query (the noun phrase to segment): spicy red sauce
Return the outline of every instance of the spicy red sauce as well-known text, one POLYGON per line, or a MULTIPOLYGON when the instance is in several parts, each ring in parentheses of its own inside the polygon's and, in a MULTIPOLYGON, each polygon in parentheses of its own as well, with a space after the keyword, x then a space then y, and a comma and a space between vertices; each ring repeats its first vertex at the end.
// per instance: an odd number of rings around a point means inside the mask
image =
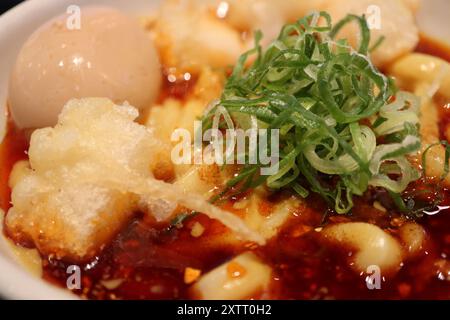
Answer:
POLYGON ((158 98, 158 102, 161 103, 168 98, 172 98, 180 100, 184 100, 192 90, 198 80, 189 73, 184 74, 180 75, 171 74, 168 70, 164 69, 163 72, 163 79, 161 93, 158 98))
MULTIPOLYGON (((366 283, 367 273, 358 274, 350 267, 350 260, 355 251, 350 248, 335 248, 323 245, 319 233, 313 230, 303 235, 296 237, 292 231, 296 228, 295 219, 284 228, 279 235, 265 247, 261 249, 274 269, 274 289, 273 295, 278 299, 450 299, 450 280, 444 280, 436 265, 449 257, 450 244, 449 240, 450 234, 449 226, 450 220, 450 210, 445 210, 434 216, 427 216, 418 221, 431 236, 432 240, 428 241, 423 251, 412 260, 406 260, 400 271, 393 276, 388 274, 383 276, 380 290, 368 290, 366 283)), ((380 212, 359 198, 351 216, 335 216, 330 218, 329 223, 356 221, 370 222, 390 231, 392 235, 396 235, 396 225, 401 216, 396 214, 380 212)), ((450 203, 450 194, 447 193, 445 203, 450 203)))
MULTIPOLYGON (((262 297, 274 299, 450 299, 450 274, 443 274, 442 264, 448 263, 450 252, 450 210, 442 210, 437 214, 430 216, 426 215, 418 220, 429 236, 424 249, 413 260, 407 260, 395 277, 386 275, 382 280, 382 290, 367 290, 364 273, 359 275, 352 270, 349 261, 354 252, 352 248, 334 248, 323 245, 317 231, 324 223, 363 221, 375 224, 395 235, 399 224, 406 219, 394 211, 382 212, 371 206, 372 200, 370 194, 355 200, 355 208, 350 216, 329 215, 325 203, 316 195, 311 195, 275 237, 264 247, 254 248, 245 244, 231 245, 226 243, 213 245, 205 239, 220 236, 226 228, 218 222, 200 214, 185 221, 181 229, 164 224, 156 225, 142 214, 135 217, 129 224, 95 259, 82 265, 82 289, 73 291, 85 298, 99 299, 195 299, 189 289, 190 285, 184 282, 184 272, 186 267, 199 269, 204 273, 223 263, 243 251, 252 250, 273 269, 271 290, 262 297), (205 230, 199 238, 191 236, 191 228, 196 223, 201 223, 205 230)), ((3 209, 9 208, 10 192, 7 183, 12 166, 17 161, 26 158, 27 142, 22 132, 16 129, 10 120, 8 127, 8 134, 0 148, 0 204, 3 209)), ((68 275, 66 271, 70 263, 43 256, 43 278, 65 288, 68 275)), ((191 89, 193 82, 173 82, 165 81, 160 101, 167 97, 184 99, 191 89)), ((427 38, 422 37, 418 51, 442 57, 449 61, 450 51, 444 52, 427 38)), ((261 210, 268 213, 279 199, 275 196, 261 205, 261 210)), ((443 205, 450 205, 450 192, 444 191, 443 205)), ((410 192, 414 191, 419 185, 410 187, 410 192)), ((231 208, 232 203, 225 203, 226 208, 231 208)))
MULTIPOLYGON (((256 254, 273 269, 271 290, 262 297, 273 299, 450 299, 450 283, 439 269, 439 264, 446 260, 450 253, 450 210, 445 210, 434 216, 426 216, 417 221, 424 227, 431 238, 422 252, 412 260, 408 260, 395 276, 384 275, 380 290, 368 290, 365 280, 366 274, 358 274, 350 267, 350 260, 355 251, 350 248, 335 248, 324 245, 316 229, 322 225, 323 216, 327 209, 319 197, 313 195, 308 201, 285 225, 276 237, 263 247, 253 249, 256 254)), ((232 258, 239 253, 252 249, 244 246, 210 246, 207 239, 223 231, 223 225, 203 215, 198 215, 185 223, 182 229, 170 228, 166 225, 155 226, 141 218, 135 220, 92 262, 82 266, 83 283, 82 290, 74 291, 87 299, 194 299, 189 289, 190 285, 183 282, 184 271, 187 267, 199 269, 204 273, 232 258), (199 221, 205 228, 205 234, 198 238, 191 237, 191 226, 199 221), (112 279, 122 279, 117 288, 105 289, 102 283, 112 279)), ((371 222, 391 231, 395 235, 400 215, 380 212, 367 203, 367 199, 358 199, 352 216, 330 216, 325 223, 360 221, 371 222)), ((61 261, 44 260, 44 278, 64 286, 67 278, 66 270, 69 264, 61 261)), ((450 194, 446 193, 444 205, 450 205, 450 194)), ((251 298, 261 298, 259 294, 251 298)))
POLYGON ((0 208, 6 212, 10 206, 10 197, 11 191, 8 185, 9 176, 14 164, 18 161, 27 159, 28 142, 23 131, 16 128, 12 120, 10 118, 7 124, 7 133, 1 145, 0 143, 0 208))
POLYGON ((418 45, 415 51, 421 53, 432 55, 440 58, 449 62, 450 62, 450 46, 443 42, 432 37, 426 35, 420 32, 420 40, 418 45))

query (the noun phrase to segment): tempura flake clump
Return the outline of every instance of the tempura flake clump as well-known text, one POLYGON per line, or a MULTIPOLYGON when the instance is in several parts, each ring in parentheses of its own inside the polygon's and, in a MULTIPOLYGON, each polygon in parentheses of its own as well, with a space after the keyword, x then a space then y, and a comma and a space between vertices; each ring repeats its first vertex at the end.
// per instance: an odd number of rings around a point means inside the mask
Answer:
POLYGON ((84 260, 95 254, 111 237, 115 235, 136 209, 138 200, 136 195, 127 191, 120 183, 136 177, 151 177, 150 165, 157 142, 154 138, 151 130, 134 122, 138 115, 138 111, 134 107, 114 105, 110 100, 101 98, 90 98, 70 101, 64 108, 55 127, 37 130, 32 134, 29 152, 29 167, 21 165, 14 170, 11 181, 13 206, 8 213, 6 221, 7 229, 14 239, 23 242, 33 242, 42 253, 77 260, 84 260))
POLYGON ((99 252, 120 230, 137 210, 151 214, 156 221, 170 220, 174 208, 179 205, 188 209, 207 214, 211 218, 219 220, 242 239, 264 244, 264 238, 246 225, 242 219, 211 204, 200 195, 188 192, 182 186, 171 184, 155 178, 152 171, 156 168, 167 147, 153 133, 154 129, 133 122, 139 116, 135 107, 114 105, 109 99, 91 98, 70 101, 64 108, 55 127, 36 130, 31 137, 29 153, 29 164, 19 163, 13 170, 10 181, 12 189, 12 206, 6 218, 7 231, 14 240, 23 243, 34 243, 41 253, 78 261, 87 260, 99 252))

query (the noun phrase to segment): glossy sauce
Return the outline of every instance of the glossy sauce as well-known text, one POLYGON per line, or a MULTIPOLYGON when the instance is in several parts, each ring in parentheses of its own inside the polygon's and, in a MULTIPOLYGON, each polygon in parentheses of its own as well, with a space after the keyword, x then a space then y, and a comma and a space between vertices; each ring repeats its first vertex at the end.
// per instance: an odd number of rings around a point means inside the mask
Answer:
MULTIPOLYGON (((203 274, 244 251, 252 250, 273 269, 270 291, 257 295, 252 298, 287 299, 450 299, 450 274, 444 274, 442 265, 446 263, 450 273, 450 210, 443 210, 434 215, 426 215, 418 220, 430 236, 420 254, 412 260, 407 260, 395 277, 383 276, 382 290, 368 290, 364 274, 358 274, 350 269, 349 260, 354 253, 351 248, 339 249, 323 245, 319 236, 320 229, 324 224, 353 221, 363 221, 375 224, 388 231, 395 237, 399 226, 409 220, 392 210, 386 213, 376 209, 371 205, 378 196, 375 192, 369 192, 362 198, 356 199, 353 214, 344 216, 329 215, 326 206, 318 196, 312 194, 270 242, 265 247, 253 248, 244 243, 236 245, 204 240, 216 238, 227 231, 223 225, 201 214, 187 220, 181 229, 165 224, 156 225, 143 214, 138 215, 107 247, 98 257, 82 266, 82 289, 73 291, 85 298, 99 299, 194 299, 184 279, 184 272, 187 267, 201 269, 203 274), (206 230, 198 239, 191 235, 191 229, 195 223, 200 223, 206 230)), ((6 138, 0 149, 0 200, 3 208, 8 209, 10 192, 6 182, 13 163, 26 157, 27 143, 22 134, 10 124, 6 138)), ((66 272, 69 263, 55 260, 50 257, 43 257, 44 279, 64 287, 68 276, 66 272)), ((182 100, 188 93, 193 83, 166 83, 161 98, 172 97, 182 100)), ((439 51, 427 38, 422 38, 418 51, 448 58, 447 53, 439 51)), ((269 211, 283 194, 266 200, 262 207, 263 211, 269 211)), ((443 189, 444 205, 450 205, 450 193, 443 189)), ((412 185, 409 191, 422 187, 412 185)), ((232 203, 225 204, 228 208, 232 203)))
POLYGON ((415 51, 421 53, 432 55, 440 58, 449 62, 450 62, 450 45, 426 35, 420 32, 420 40, 418 45, 415 51))
POLYGON ((25 136, 24 132, 16 128, 10 119, 7 124, 7 133, 0 147, 0 208, 6 212, 10 206, 10 197, 11 191, 8 185, 9 176, 14 164, 18 161, 27 159, 28 141, 25 136))

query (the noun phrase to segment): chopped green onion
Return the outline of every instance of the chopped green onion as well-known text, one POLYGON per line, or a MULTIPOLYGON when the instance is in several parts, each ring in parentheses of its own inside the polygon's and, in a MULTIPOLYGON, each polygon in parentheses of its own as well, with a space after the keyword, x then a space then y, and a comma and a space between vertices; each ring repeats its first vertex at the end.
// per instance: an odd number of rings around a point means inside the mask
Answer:
POLYGON ((371 186, 384 188, 394 194, 401 194, 410 182, 418 178, 419 174, 407 160, 406 156, 420 149, 420 140, 417 133, 419 100, 411 94, 397 91, 392 80, 381 73, 372 63, 368 56, 370 39, 369 29, 365 17, 349 15, 333 27, 330 16, 325 12, 316 12, 282 28, 278 37, 264 49, 260 45, 262 33, 256 32, 255 47, 241 56, 227 82, 220 101, 206 112, 202 121, 210 127, 215 112, 220 108, 225 108, 231 115, 234 124, 229 124, 229 119, 223 119, 221 124, 213 123, 216 128, 230 127, 247 128, 254 122, 258 128, 280 129, 280 155, 278 172, 268 177, 260 176, 259 171, 263 164, 246 165, 228 184, 225 192, 240 184, 240 191, 263 184, 272 190, 289 189, 302 197, 307 197, 311 191, 320 194, 337 213, 348 213, 353 206, 353 196, 360 196, 371 186), (344 40, 334 40, 345 24, 357 21, 361 31, 359 48, 355 50, 344 40), (247 64, 251 55, 256 55, 253 64, 247 64), (318 24, 319 20, 326 24, 318 24))

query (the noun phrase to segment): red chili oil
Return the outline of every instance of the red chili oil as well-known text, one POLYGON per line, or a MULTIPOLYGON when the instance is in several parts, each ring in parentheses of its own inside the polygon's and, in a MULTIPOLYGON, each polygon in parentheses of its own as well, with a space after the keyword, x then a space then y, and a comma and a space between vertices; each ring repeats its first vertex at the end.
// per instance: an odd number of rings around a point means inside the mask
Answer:
POLYGON ((10 206, 10 199, 11 191, 8 184, 10 173, 15 163, 21 160, 25 160, 28 158, 27 153, 29 144, 24 132, 21 130, 16 128, 12 120, 10 118, 7 123, 6 135, 3 141, 0 145, 0 208, 6 212, 10 206))

